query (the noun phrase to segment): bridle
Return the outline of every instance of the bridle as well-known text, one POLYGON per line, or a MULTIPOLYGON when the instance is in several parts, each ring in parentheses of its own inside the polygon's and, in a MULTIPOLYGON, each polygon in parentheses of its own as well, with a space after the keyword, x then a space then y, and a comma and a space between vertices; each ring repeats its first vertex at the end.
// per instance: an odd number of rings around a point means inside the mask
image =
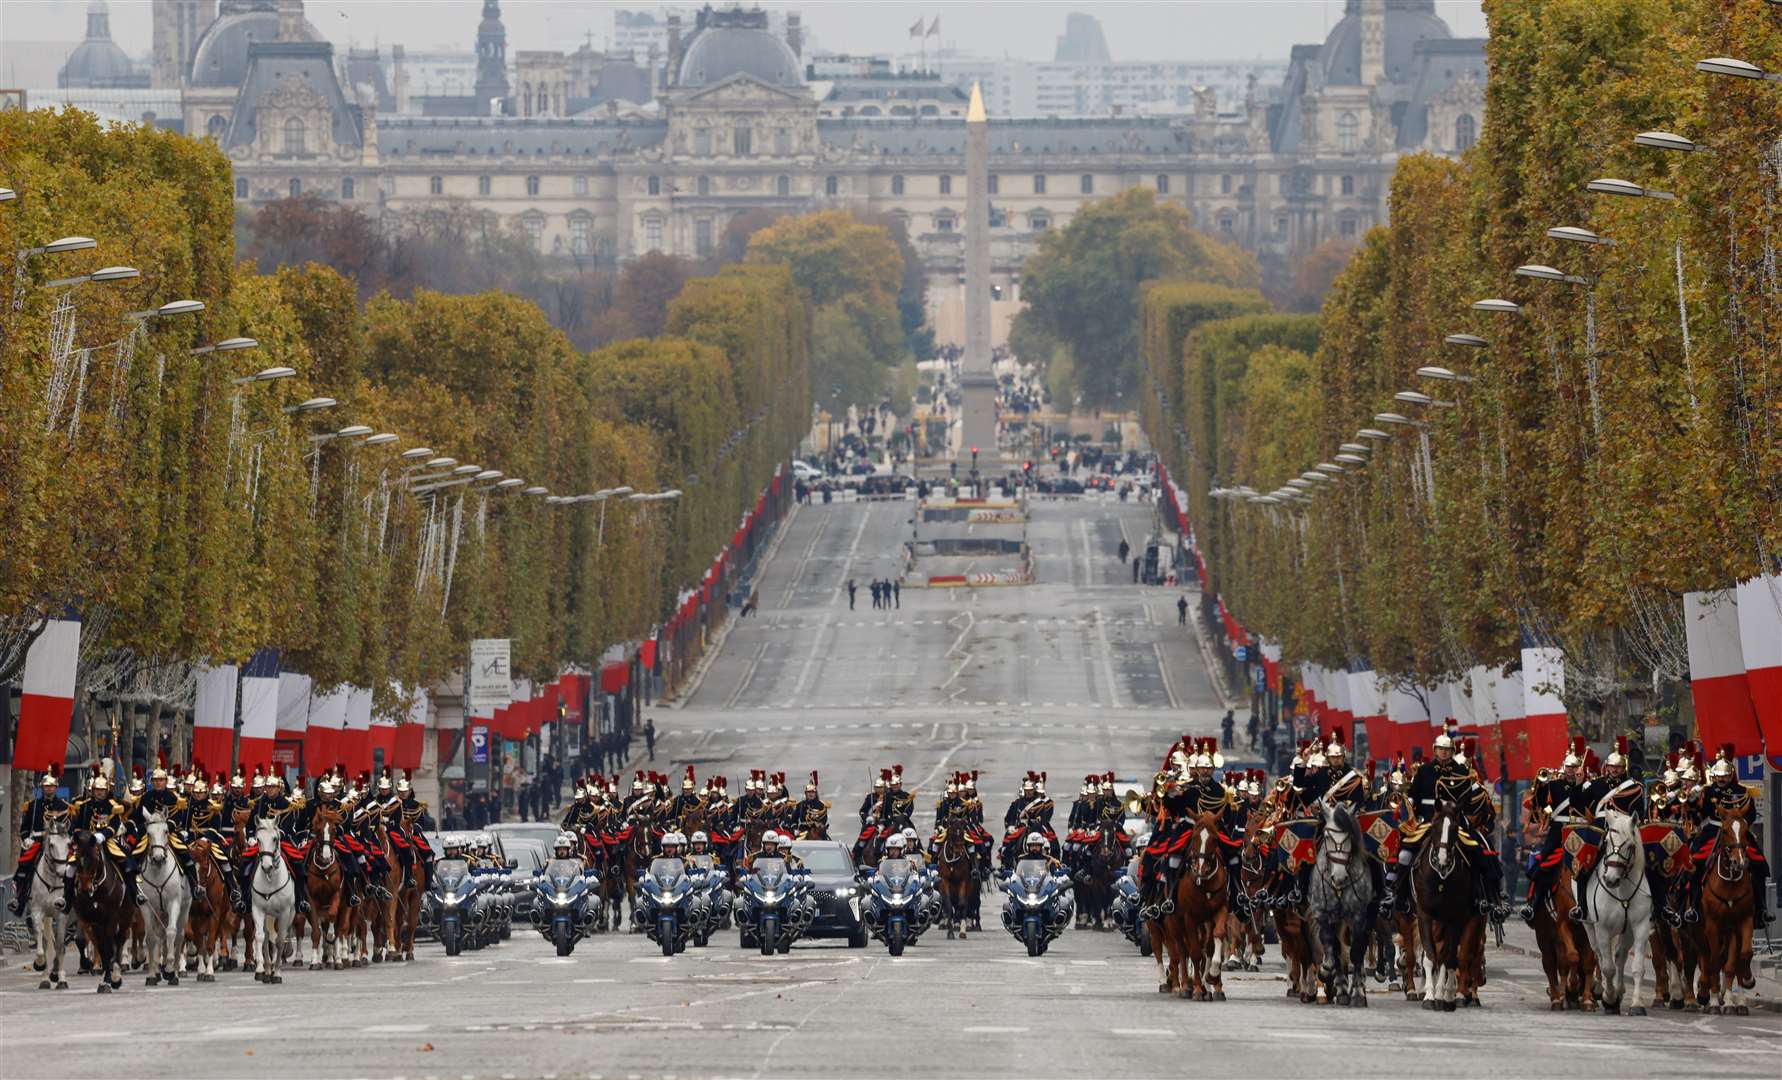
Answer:
MULTIPOLYGON (((1456 811, 1451 804, 1444 804, 1438 812, 1439 829, 1434 839, 1429 845, 1425 863, 1438 880, 1445 882, 1452 874, 1461 861, 1456 852, 1459 842, 1456 811)), ((1431 830, 1438 828, 1435 820, 1431 822, 1431 830)))
POLYGON ((1348 889, 1353 879, 1349 871, 1357 843, 1355 834, 1341 822, 1341 818, 1332 815, 1323 831, 1324 843, 1321 848, 1319 874, 1335 892, 1342 893, 1348 889), (1340 867, 1343 872, 1341 880, 1331 871, 1340 867))
POLYGON ((1715 861, 1716 875, 1721 881, 1738 882, 1745 878, 1749 861, 1745 851, 1745 842, 1743 836, 1744 818, 1734 816, 1723 819, 1716 841, 1716 856, 1715 861))
POLYGON ((1190 846, 1194 849, 1189 856, 1189 862, 1194 867, 1193 880, 1197 886, 1204 886, 1216 875, 1223 865, 1216 843, 1215 832, 1212 826, 1203 823, 1197 825, 1191 839, 1190 846))

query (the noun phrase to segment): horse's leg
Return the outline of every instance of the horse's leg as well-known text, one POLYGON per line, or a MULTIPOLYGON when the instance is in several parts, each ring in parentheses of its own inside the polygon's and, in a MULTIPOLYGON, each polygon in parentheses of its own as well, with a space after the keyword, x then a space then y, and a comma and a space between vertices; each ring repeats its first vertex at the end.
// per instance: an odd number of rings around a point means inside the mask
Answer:
POLYGON ((1362 1007, 1367 1006, 1366 991, 1366 973, 1365 952, 1375 936, 1370 930, 1368 911, 1364 908, 1357 916, 1351 928, 1350 969, 1351 1006, 1362 1007))
POLYGON ((30 913, 34 940, 34 968, 45 974, 38 988, 44 990, 52 989, 58 973, 51 966, 51 952, 56 951, 59 963, 60 942, 52 947, 48 937, 57 927, 53 928, 48 909, 34 905, 30 913))
POLYGON ((1235 922, 1230 912, 1222 910, 1217 916, 1215 923, 1216 929, 1212 936, 1214 953, 1210 967, 1213 1001, 1225 1001, 1226 997, 1223 987, 1223 971, 1230 952, 1227 939, 1230 926, 1235 922))

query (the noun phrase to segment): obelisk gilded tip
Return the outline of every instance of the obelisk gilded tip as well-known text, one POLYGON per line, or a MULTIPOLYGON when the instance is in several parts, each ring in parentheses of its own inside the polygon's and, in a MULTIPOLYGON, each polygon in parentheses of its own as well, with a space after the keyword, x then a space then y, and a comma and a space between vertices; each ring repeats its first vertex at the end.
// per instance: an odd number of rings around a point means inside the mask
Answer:
POLYGON ((970 101, 966 118, 968 123, 982 123, 988 121, 979 84, 974 82, 971 93, 970 101))

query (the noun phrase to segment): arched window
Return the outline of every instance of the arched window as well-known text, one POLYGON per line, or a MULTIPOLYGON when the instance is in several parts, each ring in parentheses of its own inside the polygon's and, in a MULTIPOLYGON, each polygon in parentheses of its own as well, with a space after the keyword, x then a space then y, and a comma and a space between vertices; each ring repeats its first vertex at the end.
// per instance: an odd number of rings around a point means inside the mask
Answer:
POLYGON ((1338 147, 1340 152, 1347 153, 1355 153, 1359 148, 1359 120, 1353 112, 1345 112, 1340 115, 1336 124, 1338 147))
POLYGON ((305 126, 302 120, 296 117, 286 119, 283 130, 283 152, 288 155, 301 155, 306 152, 305 145, 306 141, 305 126))
POLYGON ((893 175, 891 179, 891 192, 893 195, 900 196, 904 194, 905 184, 903 175, 893 175))
POLYGON ((789 176, 781 175, 776 179, 776 192, 779 197, 789 197, 791 194, 791 181, 789 176))
POLYGON ((1477 136, 1476 121, 1472 114, 1463 114, 1455 120, 1455 147, 1457 152, 1464 152, 1474 146, 1477 136))
POLYGON ((220 141, 224 133, 227 122, 225 117, 221 114, 213 114, 207 122, 207 135, 220 141))

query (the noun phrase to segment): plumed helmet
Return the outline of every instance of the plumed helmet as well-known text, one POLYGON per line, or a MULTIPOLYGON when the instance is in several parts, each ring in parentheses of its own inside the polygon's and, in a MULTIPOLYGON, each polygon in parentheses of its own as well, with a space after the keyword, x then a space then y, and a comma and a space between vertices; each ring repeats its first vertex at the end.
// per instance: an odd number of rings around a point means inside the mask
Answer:
POLYGON ((574 789, 574 797, 579 800, 589 797, 589 789, 583 784, 578 782, 574 789))
POLYGON ((1304 763, 1307 768, 1321 768, 1327 766, 1327 760, 1321 748, 1314 747, 1306 758, 1304 763))
POLYGON ((958 774, 953 774, 947 781, 945 790, 950 794, 955 793, 959 790, 960 784, 960 779, 958 774))
POLYGON ((1628 767, 1628 741, 1626 735, 1618 735, 1615 739, 1615 746, 1604 762, 1604 766, 1628 767))
POLYGON ((695 772, 695 767, 690 764, 686 768, 684 776, 681 785, 683 791, 689 791, 694 789, 696 785, 695 772))
POLYGON ((707 833, 703 831, 695 831, 691 836, 690 841, 695 844, 709 843, 709 837, 707 833))
POLYGON ((329 773, 323 775, 319 782, 318 789, 321 795, 332 795, 336 793, 339 788, 333 774, 329 773))
POLYGON ((1344 733, 1340 728, 1332 731, 1331 736, 1323 751, 1328 760, 1346 760, 1346 749, 1344 741, 1344 733))
POLYGON ((636 770, 635 777, 632 786, 632 792, 639 792, 643 791, 645 786, 644 779, 644 772, 641 770, 636 770))
POLYGON ((964 786, 967 790, 976 791, 976 783, 978 776, 978 771, 974 769, 964 780, 964 786))
POLYGON ((1567 768, 1581 767, 1584 763, 1587 750, 1586 740, 1581 735, 1572 738, 1562 762, 1562 767, 1567 768))
POLYGON ((156 766, 151 774, 151 779, 164 781, 169 779, 170 775, 167 769, 166 756, 164 752, 158 754, 156 766))
POLYGON ((1024 791, 1032 791, 1037 778, 1035 773, 1030 769, 1023 778, 1021 786, 1024 791))
POLYGON ((1718 752, 1713 763, 1708 770, 1709 778, 1730 777, 1736 777, 1736 767, 1734 761, 1734 747, 1730 742, 1722 746, 1718 752))
POLYGON ((1042 794, 1046 791, 1047 772, 1041 771, 1038 775, 1034 785, 1035 792, 1042 794))
POLYGON ((396 790, 398 794, 406 795, 412 792, 411 770, 405 770, 403 776, 397 781, 396 790))
POLYGON ((804 790, 813 793, 819 791, 819 776, 817 770, 812 770, 804 790))
POLYGON ((1444 728, 1443 732, 1435 738, 1433 745, 1436 749, 1446 748, 1452 750, 1457 749, 1458 740, 1456 727, 1449 726, 1444 728))
POLYGON ((51 766, 42 773, 40 780, 40 786, 47 788, 53 789, 57 787, 59 783, 55 767, 51 766))

